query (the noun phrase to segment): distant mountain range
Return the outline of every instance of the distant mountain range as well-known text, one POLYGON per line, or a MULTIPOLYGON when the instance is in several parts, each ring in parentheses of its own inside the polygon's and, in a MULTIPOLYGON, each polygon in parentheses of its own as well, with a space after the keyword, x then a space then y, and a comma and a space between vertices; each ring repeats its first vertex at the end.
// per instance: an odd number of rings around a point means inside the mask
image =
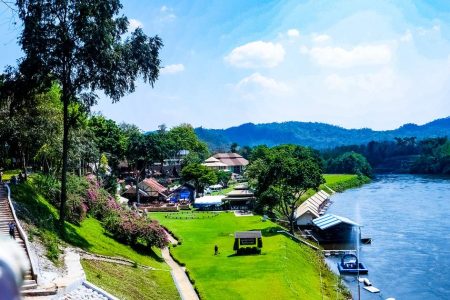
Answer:
POLYGON ((259 124, 248 123, 238 126, 225 129, 206 129, 201 127, 194 129, 201 140, 207 142, 211 149, 218 149, 227 150, 234 141, 241 146, 254 146, 263 144, 270 146, 289 143, 308 146, 318 149, 323 149, 343 145, 360 144, 364 144, 373 140, 378 141, 391 140, 397 137, 416 137, 419 139, 430 137, 450 136, 450 117, 438 119, 423 125, 410 124, 406 124, 394 130, 376 131, 367 128, 361 129, 348 129, 341 127, 323 123, 303 122, 289 121, 291 122, 259 124))

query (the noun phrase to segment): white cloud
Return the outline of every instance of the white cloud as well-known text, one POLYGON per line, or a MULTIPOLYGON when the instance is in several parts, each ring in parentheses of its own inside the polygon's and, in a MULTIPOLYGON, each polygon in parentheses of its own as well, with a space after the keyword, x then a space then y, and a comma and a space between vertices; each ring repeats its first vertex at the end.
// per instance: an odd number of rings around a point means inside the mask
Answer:
POLYGON ((277 81, 275 79, 261 75, 261 74, 256 72, 247 77, 243 78, 236 86, 237 89, 241 91, 251 92, 255 92, 259 93, 263 91, 266 92, 277 93, 275 94, 287 92, 289 89, 285 83, 277 81))
POLYGON ((324 34, 314 34, 312 38, 313 42, 318 43, 320 43, 325 42, 330 40, 332 38, 328 35, 324 34))
POLYGON ((129 25, 128 27, 129 31, 133 31, 138 28, 143 28, 144 26, 141 21, 140 21, 136 19, 129 19, 129 25))
POLYGON ((271 68, 276 66, 280 64, 284 59, 285 51, 282 45, 278 43, 267 42, 259 41, 254 41, 256 42, 251 42, 233 49, 229 55, 224 58, 228 63, 236 67, 243 68, 257 68, 261 67, 266 68, 271 68))
POLYGON ((413 38, 412 34, 410 30, 408 30, 400 37, 400 41, 403 42, 408 42, 412 41, 413 38))
POLYGON ((357 46, 348 50, 340 47, 314 47, 310 49, 304 47, 300 48, 300 53, 309 55, 314 61, 320 65, 329 67, 344 68, 367 65, 381 65, 389 63, 392 57, 392 49, 387 45, 381 44, 379 45, 373 45, 357 46))
POLYGON ((163 74, 173 74, 182 72, 186 69, 185 68, 183 64, 172 64, 166 66, 161 69, 160 68, 160 73, 163 74))
POLYGON ((173 9, 165 5, 163 5, 160 9, 160 21, 165 22, 171 22, 175 20, 177 16, 175 14, 173 11, 173 9))
POLYGON ((296 38, 300 36, 300 34, 299 30, 295 29, 290 29, 287 31, 287 35, 290 37, 296 38))

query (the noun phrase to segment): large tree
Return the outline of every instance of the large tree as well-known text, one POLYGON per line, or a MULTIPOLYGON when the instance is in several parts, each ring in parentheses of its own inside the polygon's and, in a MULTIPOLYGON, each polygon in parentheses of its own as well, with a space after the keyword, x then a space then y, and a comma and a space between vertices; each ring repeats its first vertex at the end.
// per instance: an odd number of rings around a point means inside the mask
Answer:
POLYGON ((135 81, 140 77, 153 86, 158 77, 160 65, 159 51, 163 44, 158 36, 149 37, 139 28, 125 37, 129 24, 127 18, 118 14, 122 6, 119 0, 16 0, 20 19, 23 23, 23 30, 20 36, 19 42, 25 55, 20 61, 18 70, 29 86, 45 86, 54 81, 61 86, 61 99, 63 108, 63 141, 61 187, 60 220, 60 232, 64 234, 65 207, 67 196, 67 178, 70 122, 69 108, 72 103, 79 103, 87 110, 96 102, 97 96, 95 92, 101 90, 115 102, 126 94, 135 90, 135 81))
POLYGON ((298 146, 290 145, 284 145, 270 149, 266 149, 266 153, 251 164, 247 173, 253 180, 255 187, 255 192, 258 199, 258 205, 273 210, 283 217, 288 220, 290 232, 294 232, 295 211, 301 203, 302 196, 310 189, 318 189, 320 184, 324 182, 321 167, 321 161, 317 153, 310 149, 298 146))

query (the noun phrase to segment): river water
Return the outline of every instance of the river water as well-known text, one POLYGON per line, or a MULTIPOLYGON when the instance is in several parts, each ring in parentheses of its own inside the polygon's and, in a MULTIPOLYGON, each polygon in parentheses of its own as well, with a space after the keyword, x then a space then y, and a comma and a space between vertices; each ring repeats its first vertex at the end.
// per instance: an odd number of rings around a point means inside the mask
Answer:
MULTIPOLYGON (((374 286, 381 290, 381 294, 371 294, 361 288, 361 299, 385 299, 391 297, 398 299, 450 299, 450 178, 426 176, 402 175, 383 175, 378 177, 370 184, 333 195, 332 199, 333 203, 327 212, 347 217, 362 225, 362 237, 372 237, 372 245, 360 245, 360 261, 364 263, 369 270, 369 274, 360 277, 368 277, 374 286)), ((352 276, 343 278, 349 286, 355 299, 357 299, 357 282, 352 276)), ((326 258, 332 270, 337 271, 336 264, 338 258, 326 258)))

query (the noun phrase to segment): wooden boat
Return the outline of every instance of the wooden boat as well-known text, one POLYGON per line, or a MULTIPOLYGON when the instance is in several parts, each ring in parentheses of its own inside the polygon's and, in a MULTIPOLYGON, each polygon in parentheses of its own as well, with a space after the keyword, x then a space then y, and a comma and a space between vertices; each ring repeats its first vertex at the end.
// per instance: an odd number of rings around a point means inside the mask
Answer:
POLYGON ((347 254, 342 257, 341 262, 337 264, 339 272, 342 274, 349 274, 353 275, 360 274, 367 274, 369 270, 365 267, 363 263, 359 262, 357 256, 353 254, 347 254))

